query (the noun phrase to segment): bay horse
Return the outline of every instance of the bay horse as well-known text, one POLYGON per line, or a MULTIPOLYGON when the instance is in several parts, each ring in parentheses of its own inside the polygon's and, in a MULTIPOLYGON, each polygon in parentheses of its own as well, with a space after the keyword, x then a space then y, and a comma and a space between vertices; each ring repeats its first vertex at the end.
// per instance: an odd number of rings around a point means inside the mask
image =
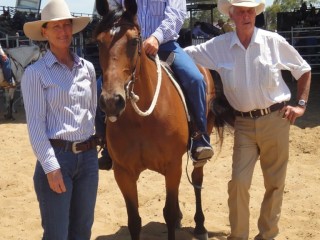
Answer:
MULTIPOLYGON (((2 69, 0 69, 0 88, 2 88, 4 92, 5 98, 5 106, 7 113, 3 116, 8 120, 14 120, 12 113, 14 112, 14 97, 16 89, 21 87, 20 86, 21 79, 25 69, 30 63, 34 62, 39 59, 42 55, 42 53, 37 45, 30 46, 24 46, 13 48, 4 49, 4 50, 9 58, 12 72, 15 83, 14 85, 9 84, 4 78, 2 69)), ((17 101, 23 97, 19 96, 17 101)))
MULTIPOLYGON (((180 226, 182 215, 179 206, 178 194, 182 171, 182 157, 187 152, 189 137, 188 119, 185 108, 178 91, 163 68, 159 68, 159 62, 151 59, 146 55, 142 46, 142 40, 140 34, 140 28, 137 21, 137 6, 135 1, 125 2, 126 10, 119 9, 109 10, 108 0, 96 0, 97 11, 103 17, 96 28, 94 36, 98 44, 99 52, 99 59, 102 71, 103 81, 102 91, 99 101, 100 108, 106 113, 107 128, 106 133, 108 150, 113 162, 114 177, 125 200, 128 218, 128 227, 132 240, 140 240, 141 220, 138 209, 138 202, 137 181, 141 172, 147 169, 158 172, 165 177, 166 197, 163 213, 167 227, 169 240, 175 240, 175 228, 180 226)), ((198 239, 208 239, 207 229, 203 226, 205 218, 202 210, 201 197, 201 187, 203 180, 203 166, 193 169, 191 176, 196 199, 195 226, 194 233, 198 239)), ((214 83, 209 71, 201 68, 203 74, 207 81, 207 93, 208 105, 215 98, 214 83)), ((208 114, 208 128, 211 134, 214 125, 222 138, 222 128, 218 128, 214 114, 211 110, 208 114)))

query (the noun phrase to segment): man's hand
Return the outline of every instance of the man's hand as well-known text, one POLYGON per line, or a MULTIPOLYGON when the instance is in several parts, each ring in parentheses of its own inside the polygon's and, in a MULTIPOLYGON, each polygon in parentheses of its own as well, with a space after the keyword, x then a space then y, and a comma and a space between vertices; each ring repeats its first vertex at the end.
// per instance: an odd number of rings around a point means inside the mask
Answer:
POLYGON ((153 36, 150 36, 150 37, 146 39, 143 43, 143 46, 146 54, 149 55, 155 56, 157 53, 159 49, 159 43, 157 39, 153 36))
POLYGON ((60 169, 57 169, 47 174, 47 178, 49 183, 49 185, 52 191, 53 191, 60 194, 61 193, 66 192, 66 188, 63 179, 62 174, 60 169))
POLYGON ((298 106, 293 106, 287 105, 289 106, 285 106, 282 110, 283 114, 283 118, 287 119, 292 124, 294 124, 295 120, 299 117, 301 117, 304 113, 306 109, 306 108, 298 106))

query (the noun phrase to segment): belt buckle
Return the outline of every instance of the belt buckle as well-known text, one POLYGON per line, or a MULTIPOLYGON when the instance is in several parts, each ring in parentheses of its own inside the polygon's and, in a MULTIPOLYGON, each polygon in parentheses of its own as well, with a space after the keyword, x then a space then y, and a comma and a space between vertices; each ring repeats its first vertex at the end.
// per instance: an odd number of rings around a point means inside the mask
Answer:
POLYGON ((72 148, 71 148, 73 153, 76 154, 81 153, 79 152, 83 152, 81 150, 77 150, 76 145, 82 142, 73 142, 72 144, 72 148))
POLYGON ((249 114, 252 119, 255 119, 260 117, 261 115, 261 113, 259 109, 255 109, 251 111, 250 110, 249 114), (260 116, 259 114, 260 112, 260 116))

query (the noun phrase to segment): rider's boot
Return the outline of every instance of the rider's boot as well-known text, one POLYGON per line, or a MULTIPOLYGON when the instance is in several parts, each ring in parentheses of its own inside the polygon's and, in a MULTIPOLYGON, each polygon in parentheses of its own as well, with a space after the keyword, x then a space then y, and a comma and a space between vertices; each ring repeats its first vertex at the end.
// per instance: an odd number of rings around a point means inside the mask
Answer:
POLYGON ((99 167, 100 170, 111 170, 113 165, 112 160, 109 154, 107 149, 105 147, 101 152, 101 157, 98 159, 99 167))

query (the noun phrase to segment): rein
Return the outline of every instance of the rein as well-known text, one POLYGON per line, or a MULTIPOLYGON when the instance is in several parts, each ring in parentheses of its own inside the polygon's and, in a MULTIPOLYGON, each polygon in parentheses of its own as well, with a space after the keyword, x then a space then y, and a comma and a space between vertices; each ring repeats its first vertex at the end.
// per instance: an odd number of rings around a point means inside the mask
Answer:
MULTIPOLYGON (((142 39, 139 31, 138 38, 138 56, 131 75, 130 74, 130 79, 126 85, 125 86, 125 91, 127 100, 130 100, 132 106, 135 111, 138 115, 143 117, 148 116, 152 113, 155 107, 158 100, 159 95, 162 81, 162 76, 161 65, 160 60, 158 55, 155 56, 155 60, 157 68, 157 84, 156 88, 155 93, 150 106, 148 110, 144 111, 141 110, 136 104, 139 100, 140 99, 138 95, 133 92, 134 84, 140 75, 138 71, 141 69, 140 58, 141 58, 142 46, 142 39)), ((129 26, 136 27, 134 24, 125 22, 121 22, 121 19, 118 19, 118 21, 116 21, 111 29, 112 32, 115 33, 117 32, 117 27, 128 25, 129 26)))
POLYGON ((139 96, 136 95, 133 90, 133 85, 135 81, 135 70, 132 75, 133 79, 134 80, 129 81, 129 82, 126 87, 126 93, 127 97, 130 101, 135 111, 139 116, 143 116, 144 117, 150 115, 153 111, 154 109, 159 96, 161 84, 162 82, 162 74, 160 61, 158 55, 156 55, 155 58, 155 60, 157 68, 157 84, 155 93, 150 106, 148 110, 144 111, 144 112, 140 110, 136 103, 137 102, 139 101, 139 96), (131 91, 130 89, 131 86, 131 91))
MULTIPOLYGON (((143 117, 148 116, 152 113, 156 105, 159 96, 162 79, 161 63, 158 55, 155 56, 155 60, 157 68, 157 84, 155 93, 150 106, 148 110, 144 111, 141 110, 136 103, 140 100, 139 96, 135 94, 133 88, 134 88, 134 84, 136 80, 139 76, 139 73, 137 73, 141 68, 140 60, 141 56, 142 46, 142 39, 139 31, 138 46, 138 57, 135 65, 131 75, 131 80, 127 83, 125 87, 126 97, 129 101, 130 99, 131 104, 135 111, 138 115, 143 117)), ((131 26, 135 26, 134 24, 128 23, 120 23, 120 21, 116 21, 111 31, 115 31, 116 27, 127 25, 131 26)))

